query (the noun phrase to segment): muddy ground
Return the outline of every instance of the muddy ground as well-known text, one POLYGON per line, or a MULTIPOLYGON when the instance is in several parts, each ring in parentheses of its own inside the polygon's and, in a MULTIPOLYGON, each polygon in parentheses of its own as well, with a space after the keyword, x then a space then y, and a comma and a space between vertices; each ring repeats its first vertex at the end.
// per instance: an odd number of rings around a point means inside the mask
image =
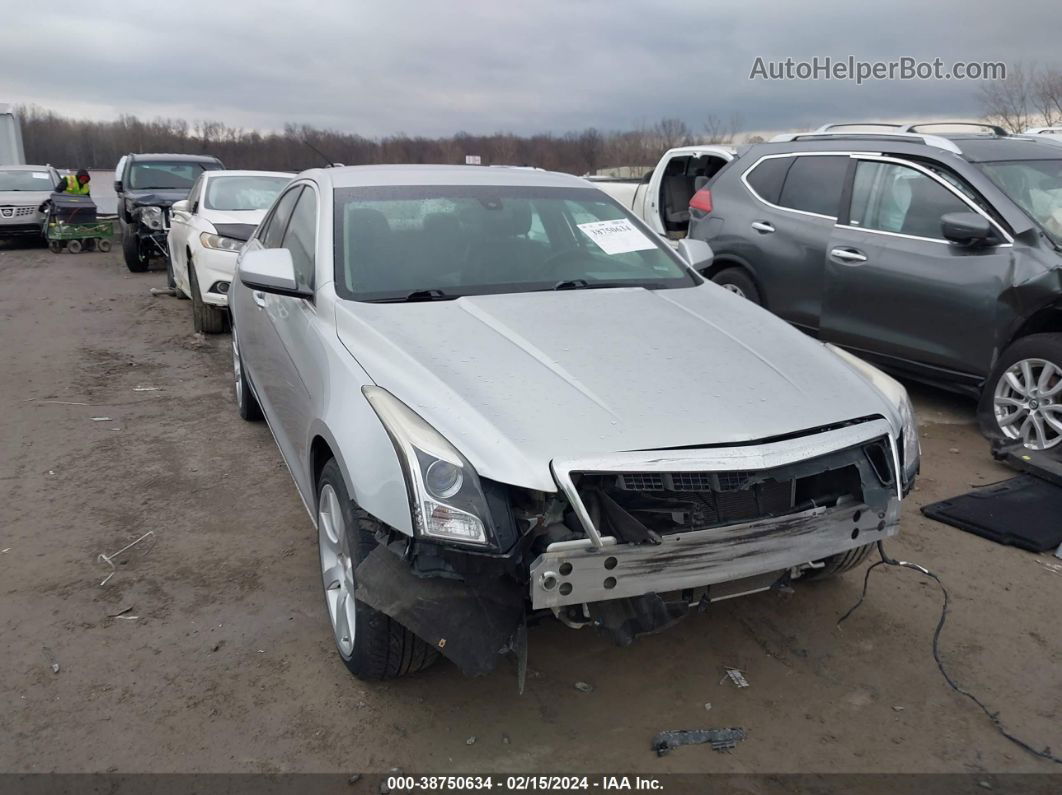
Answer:
MULTIPOLYGON (((908 571, 875 571, 867 603, 839 630, 835 621, 858 598, 862 571, 833 581, 724 602, 666 632, 621 650, 601 636, 548 622, 531 630, 528 692, 519 697, 511 666, 480 680, 466 680, 448 663, 404 681, 370 685, 351 678, 335 654, 322 602, 314 532, 266 427, 238 419, 231 395, 229 337, 194 337, 188 302, 148 294, 165 283, 163 273, 130 274, 116 253, 54 256, 43 249, 0 246, 0 770, 9 771, 446 771, 752 772, 873 771, 1052 771, 1056 767, 1032 757, 1000 737, 976 707, 947 688, 931 657, 930 640, 942 603, 935 585, 908 571), (649 742, 660 729, 745 726, 749 739, 728 755, 694 746, 657 759, 649 742), (114 552, 149 530, 155 535, 136 548, 105 586, 100 553, 114 552), (751 687, 722 682, 726 665, 743 669, 751 687), (577 680, 594 685, 590 694, 574 689, 577 680)), ((913 388, 923 428, 923 474, 890 552, 939 572, 954 603, 943 638, 943 656, 958 680, 1000 711, 1004 724, 1036 745, 1062 749, 1062 574, 1047 567, 1059 561, 991 543, 922 518, 920 505, 1008 477, 975 430, 971 404, 938 392, 913 388)))

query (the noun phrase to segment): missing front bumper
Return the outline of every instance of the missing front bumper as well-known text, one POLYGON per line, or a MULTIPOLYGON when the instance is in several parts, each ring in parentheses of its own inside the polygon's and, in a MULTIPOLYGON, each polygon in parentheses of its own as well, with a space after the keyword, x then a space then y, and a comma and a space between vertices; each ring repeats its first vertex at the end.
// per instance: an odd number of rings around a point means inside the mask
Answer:
POLYGON ((585 542, 565 542, 554 544, 531 564, 530 595, 534 609, 550 608, 708 586, 798 566, 897 534, 900 514, 900 499, 892 498, 884 511, 876 512, 861 503, 832 508, 816 508, 791 515, 663 537, 661 544, 617 544, 609 538, 601 548, 585 542))

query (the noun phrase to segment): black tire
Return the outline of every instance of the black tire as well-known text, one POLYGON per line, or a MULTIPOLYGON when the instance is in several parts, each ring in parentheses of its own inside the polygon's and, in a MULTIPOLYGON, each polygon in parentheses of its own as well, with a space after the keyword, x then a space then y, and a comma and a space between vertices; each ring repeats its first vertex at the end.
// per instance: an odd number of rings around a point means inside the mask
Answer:
POLYGON ((108 253, 111 249, 111 244, 110 240, 106 239, 99 239, 97 242, 97 249, 102 253, 108 253))
POLYGON ((224 333, 226 325, 226 311, 219 307, 203 302, 193 262, 189 259, 188 266, 189 285, 191 293, 193 325, 195 331, 210 334, 224 333))
POLYGON ((867 558, 876 545, 872 543, 833 555, 821 561, 825 565, 820 568, 806 570, 800 577, 804 580, 820 580, 839 575, 849 571, 861 565, 867 558))
POLYGON ((731 291, 739 294, 743 297, 758 305, 762 305, 762 299, 759 291, 754 281, 747 271, 739 267, 729 267, 718 272, 710 279, 715 283, 731 291))
POLYGON ((83 249, 83 245, 81 241, 77 239, 73 239, 68 241, 66 249, 68 253, 75 254, 80 253, 83 249))
POLYGON ((172 290, 176 290, 177 287, 173 271, 172 260, 168 255, 166 258, 166 267, 167 287, 172 290))
MULTIPOLYGON (((1007 437, 1001 428, 995 415, 994 402, 997 385, 1011 366, 1025 359, 1039 359, 1047 361, 1062 371, 1062 332, 1050 332, 1030 335, 1017 340, 1004 350, 984 385, 978 407, 978 416, 983 433, 991 440, 1007 444, 1020 444, 1020 439, 1007 437)), ((1055 443, 1048 449, 1057 450, 1062 449, 1061 443, 1055 443)), ((1062 403, 1062 396, 1051 398, 1054 404, 1062 403)))
MULTIPOLYGON (((407 675, 426 669, 438 659, 439 653, 403 626, 386 615, 355 599, 355 626, 353 647, 349 657, 336 644, 340 658, 353 675, 363 680, 385 680, 407 675)), ((335 491, 343 516, 352 565, 355 570, 360 562, 377 546, 375 534, 379 523, 363 512, 355 510, 349 496, 339 466, 332 458, 323 467, 317 486, 317 501, 320 505, 323 490, 329 485, 335 491)))
POLYGON ((148 266, 148 260, 146 256, 143 256, 139 240, 134 232, 123 230, 122 239, 122 244, 124 261, 129 271, 138 273, 147 271, 148 266))
POLYGON ((246 421, 251 422, 260 421, 263 417, 262 410, 251 388, 242 365, 242 357, 239 349, 236 331, 234 326, 232 336, 232 347, 235 394, 239 416, 246 421))
POLYGON ((63 250, 63 246, 61 242, 57 241, 49 241, 48 246, 50 251, 54 254, 60 254, 63 250))

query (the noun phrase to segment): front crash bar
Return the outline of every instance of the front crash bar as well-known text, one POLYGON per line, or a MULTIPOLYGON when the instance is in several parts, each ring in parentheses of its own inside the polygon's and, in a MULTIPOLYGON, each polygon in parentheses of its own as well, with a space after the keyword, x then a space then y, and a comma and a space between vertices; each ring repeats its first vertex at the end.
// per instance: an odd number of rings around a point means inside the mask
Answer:
POLYGON ((531 596, 534 609, 550 608, 708 586, 774 571, 781 571, 889 537, 898 533, 901 499, 890 497, 885 512, 877 512, 858 502, 830 508, 818 507, 799 513, 750 522, 664 536, 660 544, 618 544, 609 536, 603 548, 586 543, 562 542, 552 545, 531 564, 531 596))

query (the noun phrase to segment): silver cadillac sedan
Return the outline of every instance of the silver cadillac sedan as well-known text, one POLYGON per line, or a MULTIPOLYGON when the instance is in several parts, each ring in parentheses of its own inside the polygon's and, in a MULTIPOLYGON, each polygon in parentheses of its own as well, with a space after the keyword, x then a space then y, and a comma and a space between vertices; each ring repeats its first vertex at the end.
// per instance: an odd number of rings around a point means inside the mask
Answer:
POLYGON ((529 169, 432 166, 326 168, 302 173, 278 198, 240 257, 230 296, 236 401, 243 419, 265 418, 318 532, 324 598, 339 654, 352 673, 367 680, 394 677, 425 668, 442 654, 471 676, 486 673, 507 653, 525 661, 530 623, 553 616, 572 628, 595 627, 625 644, 729 597, 843 572, 861 563, 876 542, 897 532, 901 501, 918 474, 919 447, 911 405, 901 385, 853 356, 803 335, 766 311, 696 275, 712 256, 706 243, 684 240, 676 251, 610 197, 579 178, 529 169))

